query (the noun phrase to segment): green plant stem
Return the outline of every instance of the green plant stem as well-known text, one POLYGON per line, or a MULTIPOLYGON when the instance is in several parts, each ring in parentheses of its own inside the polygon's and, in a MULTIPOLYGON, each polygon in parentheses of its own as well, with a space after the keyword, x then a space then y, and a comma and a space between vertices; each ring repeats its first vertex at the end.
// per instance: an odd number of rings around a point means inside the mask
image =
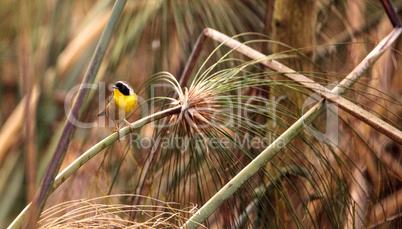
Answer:
MULTIPOLYGON (((77 97, 73 104, 71 111, 68 115, 68 118, 52 158, 46 171, 40 188, 35 197, 31 208, 32 216, 36 219, 38 218, 51 191, 49 191, 53 184, 54 178, 59 170, 69 143, 72 132, 75 127, 74 120, 78 119, 80 115, 82 105, 88 93, 88 84, 92 83, 98 71, 103 58, 119 19, 127 0, 117 0, 114 6, 109 20, 102 34, 83 80, 77 97)), ((36 224, 35 219, 31 223, 36 224)), ((29 227, 32 225, 25 225, 25 227, 29 227)))
POLYGON ((181 227, 184 228, 196 228, 212 214, 223 202, 233 194, 236 190, 262 167, 296 136, 309 124, 321 114, 326 108, 324 105, 324 100, 322 100, 312 108, 298 120, 279 137, 267 148, 262 152, 240 172, 222 188, 206 203, 181 227))
MULTIPOLYGON (((308 125, 314 120, 323 112, 325 112, 327 100, 322 99, 289 128, 253 160, 241 171, 201 207, 181 228, 196 228, 210 216, 214 211, 252 176, 293 139, 308 125)), ((392 31, 389 36, 384 39, 366 57, 340 84, 331 91, 333 95, 339 95, 345 92, 347 88, 352 86, 365 72, 368 68, 372 66, 377 59, 383 54, 385 50, 389 48, 402 32, 402 28, 397 28, 392 31)))
MULTIPOLYGON (((119 133, 115 132, 104 139, 89 149, 78 158, 61 172, 61 173, 57 175, 52 185, 49 189, 49 195, 53 192, 76 171, 88 161, 96 155, 101 151, 113 143, 118 140, 118 134, 119 133)), ((145 117, 131 124, 134 129, 139 128, 149 123, 154 121, 165 117, 175 113, 179 113, 181 110, 181 106, 176 106, 145 117)), ((16 228, 20 228, 25 219, 27 215, 27 212, 30 208, 31 204, 28 204, 23 210, 8 227, 10 229, 16 228)), ((131 129, 128 125, 120 130, 121 136, 124 136, 131 132, 131 129)))

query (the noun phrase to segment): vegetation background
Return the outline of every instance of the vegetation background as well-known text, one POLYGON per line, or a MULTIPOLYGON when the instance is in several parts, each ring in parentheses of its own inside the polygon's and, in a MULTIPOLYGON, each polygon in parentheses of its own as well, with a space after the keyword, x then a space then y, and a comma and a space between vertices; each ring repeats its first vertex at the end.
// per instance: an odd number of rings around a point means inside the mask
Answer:
MULTIPOLYGON (((393 28, 378 0, 212 0, 199 1, 185 0, 133 0, 127 2, 95 81, 97 85, 104 82, 106 86, 118 80, 127 80, 144 99, 160 96, 168 96, 169 90, 158 91, 156 95, 143 85, 155 79, 150 76, 162 71, 169 72, 179 80, 198 37, 207 26, 230 36, 244 34, 238 38, 264 54, 279 53, 283 55, 279 61, 325 86, 341 81, 393 28)), ((19 1, 3 0, 0 4, 0 97, 2 102, 0 106, 0 229, 8 226, 27 204, 32 201, 64 127, 71 100, 68 96, 72 88, 80 83, 102 32, 110 16, 114 2, 109 0, 63 1, 19 1)), ((248 228, 284 227, 351 228, 355 227, 398 228, 402 225, 401 154, 402 146, 339 108, 339 144, 334 147, 321 142, 306 132, 294 140, 218 209, 205 225, 209 228, 243 227, 248 228)), ((151 153, 152 147, 143 147, 133 144, 127 138, 116 143, 88 162, 50 196, 44 209, 50 209, 53 225, 75 225, 75 221, 86 219, 87 226, 94 222, 92 210, 103 208, 93 203, 103 203, 113 207, 105 209, 103 223, 116 224, 116 217, 128 225, 135 222, 144 227, 156 226, 157 218, 162 218, 166 226, 180 225, 258 154, 264 147, 237 148, 229 153, 226 149, 210 150, 202 143, 193 145, 184 152, 179 148, 151 153), (92 204, 76 207, 83 210, 72 217, 50 207, 66 208, 65 203, 85 198, 92 204), (110 210, 122 203, 126 206, 152 205, 145 217, 126 207, 124 214, 110 210)), ((266 124, 267 130, 253 130, 247 124, 220 132, 217 136, 278 136, 302 115, 303 100, 309 95, 304 88, 253 63, 246 63, 252 67, 243 73, 250 79, 238 78, 245 85, 237 86, 244 101, 237 108, 243 106, 250 97, 277 98, 284 94, 289 99, 277 102, 279 118, 275 121, 267 108, 257 100, 253 106, 253 122, 266 124)), ((400 130, 402 126, 402 40, 398 39, 393 48, 385 53, 378 61, 345 96, 400 130)), ((222 47, 214 52, 219 44, 207 38, 195 71, 219 64, 210 74, 226 73, 238 69, 248 59, 235 52, 223 57, 230 50, 222 47)), ((84 152, 112 132, 113 128, 107 127, 76 128, 71 138, 61 169, 65 168, 84 152)), ((149 124, 136 131, 132 137, 151 138, 156 145, 158 137, 167 136, 173 140, 176 136, 193 139, 190 128, 163 130, 149 124)), ((101 99, 104 91, 92 90, 82 108, 80 120, 87 122, 97 122, 97 114, 104 105, 101 99)), ((314 123, 315 128, 322 129, 325 121, 322 117, 314 123)), ((139 109, 129 120, 134 121, 140 119, 143 111, 139 109)), ((230 94, 216 94, 216 101, 228 99, 230 94)), ((398 10, 402 8, 402 1, 392 1, 398 10)), ((230 84, 223 83, 217 87, 221 91, 230 84)), ((200 79, 194 72, 190 81, 200 79)), ((213 85, 211 77, 203 80, 213 85)), ((157 109, 162 109, 162 103, 156 103, 157 109)), ((49 221, 43 220, 41 226, 45 227, 49 221)))

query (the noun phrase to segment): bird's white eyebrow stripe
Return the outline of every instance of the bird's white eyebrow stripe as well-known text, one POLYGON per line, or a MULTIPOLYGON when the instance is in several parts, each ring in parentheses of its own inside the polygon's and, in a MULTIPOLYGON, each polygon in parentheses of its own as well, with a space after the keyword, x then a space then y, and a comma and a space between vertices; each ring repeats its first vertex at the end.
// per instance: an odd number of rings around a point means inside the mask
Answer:
POLYGON ((134 90, 130 87, 128 87, 130 92, 130 95, 133 95, 134 94, 134 90))

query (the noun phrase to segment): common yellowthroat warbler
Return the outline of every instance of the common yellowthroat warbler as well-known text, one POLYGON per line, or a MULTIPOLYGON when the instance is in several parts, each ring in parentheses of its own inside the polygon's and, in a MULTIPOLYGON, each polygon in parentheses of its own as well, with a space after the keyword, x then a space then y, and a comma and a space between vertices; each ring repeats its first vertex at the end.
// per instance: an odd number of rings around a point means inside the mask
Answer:
POLYGON ((113 86, 114 90, 112 95, 106 106, 105 110, 99 113, 98 116, 106 115, 110 120, 114 121, 117 131, 119 134, 119 139, 121 134, 119 130, 119 125, 120 121, 123 121, 132 128, 134 127, 126 120, 133 114, 137 104, 137 97, 132 87, 128 82, 122 81, 117 81, 113 86))

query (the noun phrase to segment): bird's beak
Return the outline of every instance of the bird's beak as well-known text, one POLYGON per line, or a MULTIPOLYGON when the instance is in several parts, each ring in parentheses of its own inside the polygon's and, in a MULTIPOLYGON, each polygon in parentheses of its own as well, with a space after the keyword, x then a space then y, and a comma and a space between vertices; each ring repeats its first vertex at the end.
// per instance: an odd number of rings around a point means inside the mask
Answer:
POLYGON ((114 84, 112 87, 113 89, 117 88, 114 84))

